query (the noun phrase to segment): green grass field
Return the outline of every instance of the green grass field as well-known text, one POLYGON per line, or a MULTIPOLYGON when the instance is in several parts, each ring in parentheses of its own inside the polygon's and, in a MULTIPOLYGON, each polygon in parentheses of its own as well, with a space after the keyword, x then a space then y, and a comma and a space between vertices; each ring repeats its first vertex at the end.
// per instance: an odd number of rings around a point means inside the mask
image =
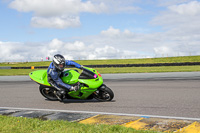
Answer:
MULTIPOLYGON (((78 63, 82 65, 88 65, 107 64, 134 64, 159 63, 173 63, 192 62, 200 62, 200 56, 187 56, 185 57, 177 57, 161 58, 157 58, 137 59, 129 59, 121 60, 123 59, 115 60, 83 60, 75 61, 78 63)), ((171 66, 151 67, 125 67, 119 68, 115 67, 111 68, 94 68, 97 70, 101 73, 142 73, 169 72, 189 72, 200 71, 200 66, 198 65, 194 66, 171 66)), ((17 63, 0 63, 0 66, 23 67, 38 66, 50 66, 48 65, 52 62, 48 61, 45 61, 47 62, 37 62, 17 63)), ((28 75, 28 73, 35 70, 27 69, 0 69, 0 76, 11 75, 28 75)))
MULTIPOLYGON (((200 56, 186 56, 182 57, 172 57, 158 58, 154 58, 136 59, 119 59, 101 60, 74 60, 78 63, 82 65, 88 65, 111 64, 137 64, 158 63, 175 63, 192 62, 200 62, 200 56)), ((5 66, 18 67, 22 67, 39 66, 50 66, 48 65, 52 62, 50 61, 45 61, 43 62, 30 62, 16 63, 18 62, 12 63, 0 63, 0 66, 5 66)))
POLYGON ((81 124, 77 122, 60 121, 56 120, 57 121, 51 121, 49 120, 45 121, 37 119, 32 118, 16 117, 4 116, 0 115, 0 132, 5 133, 30 133, 34 132, 35 133, 158 133, 154 131, 139 131, 132 128, 128 128, 118 125, 103 125, 99 124, 97 125, 81 124))
MULTIPOLYGON (((114 68, 94 68, 97 70, 102 74, 109 73, 148 73, 165 72, 191 72, 200 71, 200 66, 164 66, 160 67, 132 67, 114 68)), ((33 69, 35 70, 27 69, 0 69, 0 76, 8 76, 23 75, 27 75, 31 72, 40 69, 33 69)))

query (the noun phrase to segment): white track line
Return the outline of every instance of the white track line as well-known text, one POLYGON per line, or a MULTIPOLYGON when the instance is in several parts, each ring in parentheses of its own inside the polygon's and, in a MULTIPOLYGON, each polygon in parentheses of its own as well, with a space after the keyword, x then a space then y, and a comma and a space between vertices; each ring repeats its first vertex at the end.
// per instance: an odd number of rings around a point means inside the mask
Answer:
POLYGON ((132 116, 145 117, 149 118, 147 117, 157 118, 172 119, 187 120, 200 121, 200 118, 194 118, 180 117, 166 116, 150 115, 134 114, 119 113, 115 113, 101 112, 96 112, 86 111, 82 111, 66 110, 61 110, 49 109, 45 109, 29 108, 24 108, 8 107, 0 107, 0 109, 5 109, 20 110, 25 110, 40 111, 48 111, 59 112, 74 113, 83 113, 96 114, 109 115, 128 116, 132 116))

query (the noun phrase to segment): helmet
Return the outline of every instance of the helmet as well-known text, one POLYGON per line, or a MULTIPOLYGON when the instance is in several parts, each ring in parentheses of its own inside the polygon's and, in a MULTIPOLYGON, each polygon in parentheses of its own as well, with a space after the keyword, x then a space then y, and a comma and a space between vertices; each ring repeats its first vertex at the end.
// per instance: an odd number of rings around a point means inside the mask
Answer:
POLYGON ((65 66, 65 60, 64 56, 60 55, 61 54, 56 54, 55 56, 54 54, 53 63, 55 67, 58 71, 63 71, 65 66))

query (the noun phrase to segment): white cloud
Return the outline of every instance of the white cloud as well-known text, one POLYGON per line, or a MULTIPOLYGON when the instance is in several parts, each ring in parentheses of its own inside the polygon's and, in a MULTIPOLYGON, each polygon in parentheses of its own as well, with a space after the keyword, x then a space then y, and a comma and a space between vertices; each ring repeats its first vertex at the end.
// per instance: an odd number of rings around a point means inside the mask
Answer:
POLYGON ((159 15, 155 17, 152 21, 153 24, 163 26, 161 27, 165 30, 164 31, 160 33, 160 38, 162 38, 162 44, 159 45, 167 47, 175 53, 181 53, 179 54, 172 54, 175 55, 196 55, 199 53, 198 50, 200 47, 200 24, 199 26, 200 20, 200 2, 196 1, 186 0, 188 2, 184 2, 173 5, 169 5, 165 11, 160 13, 159 15))
POLYGON ((31 21, 31 25, 34 27, 41 28, 50 28, 63 29, 69 27, 75 27, 80 26, 80 20, 78 16, 72 16, 74 17, 66 16, 61 16, 59 17, 47 17, 49 18, 41 17, 32 17, 31 21))
POLYGON ((121 31, 118 29, 116 29, 111 26, 106 30, 101 31, 101 35, 104 37, 109 38, 117 38, 115 39, 119 38, 123 38, 123 37, 128 39, 129 38, 134 36, 134 33, 133 33, 127 29, 123 30, 125 31, 121 31))
POLYGON ((194 0, 156 0, 156 4, 160 6, 168 6, 180 4, 185 3, 192 1, 194 0))
POLYGON ((79 41, 75 41, 74 43, 65 43, 64 49, 67 51, 83 51, 87 48, 86 47, 84 43, 79 41))
POLYGON ((106 7, 105 6, 103 3, 94 4, 89 1, 83 2, 80 0, 58 0, 60 1, 54 0, 13 0, 15 1, 11 2, 9 6, 12 8, 17 10, 21 12, 34 12, 35 15, 38 16, 48 17, 64 15, 77 15, 81 12, 85 12, 98 13, 102 12, 106 7))
POLYGON ((187 28, 187 25, 188 25, 192 25, 193 23, 198 22, 200 21, 200 2, 196 1, 191 1, 193 2, 186 3, 186 4, 172 5, 167 8, 168 10, 161 12, 161 14, 155 17, 152 22, 154 24, 156 24, 168 27, 174 27, 179 26, 185 24, 183 25, 187 28))
POLYGON ((80 26, 80 22, 79 15, 81 12, 96 13, 100 13, 105 11, 107 7, 102 3, 94 4, 89 1, 83 2, 80 0, 58 0, 60 1, 54 0, 15 0, 10 3, 9 7, 15 9, 20 12, 33 12, 33 16, 31 20, 31 25, 35 27, 43 28, 55 28, 62 29, 70 27, 75 27, 80 26))
POLYGON ((162 47, 156 47, 154 48, 155 54, 162 55, 169 54, 173 53, 173 50, 168 47, 164 46, 160 46, 162 47))
POLYGON ((0 42, 0 60, 1 62, 8 61, 25 61, 29 60, 34 57, 34 58, 37 57, 35 58, 41 57, 42 52, 39 52, 42 50, 40 45, 27 44, 27 47, 26 44, 17 42, 0 42))
MULTIPOLYGON (((29 44, 25 43, 5 42, 0 42, 0 61, 7 59, 26 60, 30 59, 33 60, 40 59, 40 57, 53 56, 54 54, 61 53, 68 59, 96 59, 119 58, 153 57, 166 55, 170 56, 187 55, 195 55, 199 54, 200 45, 200 2, 194 1, 180 0, 185 3, 180 3, 175 0, 174 2, 170 0, 173 5, 169 4, 165 11, 161 12, 152 19, 151 24, 162 27, 163 31, 151 33, 137 33, 127 29, 121 30, 118 28, 111 26, 101 31, 98 35, 81 37, 73 37, 77 39, 70 42, 65 42, 58 39, 54 39, 47 43, 39 43, 29 44)), ((19 5, 15 7, 11 4, 13 9, 17 9, 20 11, 29 12, 33 12, 32 24, 37 27, 42 26, 40 27, 55 28, 63 28, 80 25, 79 14, 84 11, 93 13, 107 12, 111 4, 115 0, 108 1, 102 0, 100 4, 100 0, 91 0, 91 2, 84 2, 76 0, 71 0, 71 2, 77 2, 79 5, 84 4, 84 6, 80 9, 75 8, 70 11, 65 11, 62 7, 66 1, 62 0, 63 4, 58 6, 60 8, 54 7, 55 12, 51 15, 52 4, 53 0, 49 0, 51 4, 45 9, 41 8, 36 12, 36 7, 37 3, 30 4, 31 1, 20 0, 15 0, 19 5), (23 7, 21 8, 19 2, 22 2, 23 7), (28 3, 29 8, 24 7, 28 3), (92 7, 98 8, 96 10, 92 7)), ((122 4, 122 0, 118 0, 113 7, 116 7, 122 4)), ((136 0, 127 0, 125 4, 138 1, 136 0)), ((40 2, 36 0, 33 2, 40 2)), ((39 7, 43 5, 38 5, 39 7)))
POLYGON ((103 30, 100 34, 96 36, 92 36, 83 38, 78 41, 69 42, 65 42, 61 40, 56 38, 47 43, 28 43, 6 42, 0 42, 0 61, 37 61, 48 56, 52 57, 55 54, 59 53, 64 55, 68 59, 74 60, 85 59, 119 59, 153 57, 172 56, 191 55, 195 55, 200 53, 198 50, 200 49, 200 35, 193 34, 186 36, 181 36, 175 32, 173 34, 171 30, 162 33, 146 34, 141 34, 134 33, 126 29, 122 31, 111 26, 107 30, 103 30))
POLYGON ((49 44, 48 47, 49 45, 49 49, 61 49, 62 48, 64 43, 61 41, 57 39, 53 39, 49 44))
POLYGON ((77 27, 81 25, 80 18, 80 13, 86 12, 87 13, 119 13, 123 12, 130 13, 134 13, 141 9, 132 5, 135 1, 135 0, 124 1, 120 0, 117 1, 113 0, 106 1, 96 0, 87 1, 75 0, 22 0, 13 0, 9 5, 9 7, 14 9, 20 12, 25 12, 25 13, 29 12, 33 13, 33 16, 31 20, 31 24, 33 27, 44 28, 53 28, 62 29, 72 27, 77 27))
POLYGON ((118 29, 114 29, 111 25, 108 30, 105 30, 101 32, 102 35, 112 37, 118 37, 120 34, 120 30, 118 29))
POLYGON ((108 13, 137 13, 142 9, 136 5, 138 2, 138 0, 91 0, 92 2, 97 3, 104 3, 104 6, 105 4, 107 8, 105 8, 105 11, 108 13))
MULTIPOLYGON (((200 29, 199 31, 200 27, 197 23, 198 22, 192 22, 188 23, 187 24, 188 20, 184 20, 183 23, 178 24, 174 22, 174 26, 171 26, 171 22, 170 24, 168 23, 162 25, 168 27, 165 31, 161 32, 149 33, 138 33, 130 32, 132 31, 126 29, 123 31, 118 29, 111 26, 106 30, 103 30, 100 35, 96 36, 91 36, 88 38, 83 39, 83 41, 87 44, 92 44, 99 47, 100 46, 106 47, 106 45, 113 47, 120 50, 121 51, 119 52, 128 50, 131 54, 128 55, 127 58, 150 57, 155 57, 169 56, 192 55, 196 55, 199 53, 200 45, 200 29)), ((160 24, 164 23, 161 18, 159 25, 160 24)), ((159 20, 161 16, 159 16, 155 19, 159 20)), ((115 55, 116 57, 117 55, 117 51, 115 55)), ((195 20, 195 18, 192 19, 195 20)), ((122 55, 122 53, 119 54, 122 55)), ((168 15, 170 14, 165 14, 168 15)), ((122 57, 121 55, 120 58, 122 57)))
MULTIPOLYGON (((132 56, 130 53, 133 51, 125 51, 108 45, 99 47, 92 45, 85 45, 84 42, 79 41, 71 42, 73 43, 65 42, 64 42, 58 39, 54 39, 48 43, 32 43, 32 44, 13 42, 0 42, 0 62, 11 61, 38 61, 42 59, 40 58, 46 59, 44 58, 48 56, 51 57, 55 54, 59 53, 65 56, 66 59, 74 60, 75 58, 76 60, 83 59, 105 59, 114 58, 112 59, 124 58, 128 56, 132 56)), ((136 52, 133 54, 137 54, 136 52)))
POLYGON ((189 15, 193 16, 196 15, 200 15, 200 2, 196 1, 192 1, 192 2, 186 4, 174 5, 168 7, 170 10, 181 15, 189 15))

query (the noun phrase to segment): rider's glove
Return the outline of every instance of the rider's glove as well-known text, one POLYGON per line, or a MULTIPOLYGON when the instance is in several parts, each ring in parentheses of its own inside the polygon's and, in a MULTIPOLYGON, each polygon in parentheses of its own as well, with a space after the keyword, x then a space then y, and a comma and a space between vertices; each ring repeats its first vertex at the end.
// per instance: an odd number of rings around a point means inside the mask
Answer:
POLYGON ((80 68, 82 70, 84 67, 82 64, 80 68))

